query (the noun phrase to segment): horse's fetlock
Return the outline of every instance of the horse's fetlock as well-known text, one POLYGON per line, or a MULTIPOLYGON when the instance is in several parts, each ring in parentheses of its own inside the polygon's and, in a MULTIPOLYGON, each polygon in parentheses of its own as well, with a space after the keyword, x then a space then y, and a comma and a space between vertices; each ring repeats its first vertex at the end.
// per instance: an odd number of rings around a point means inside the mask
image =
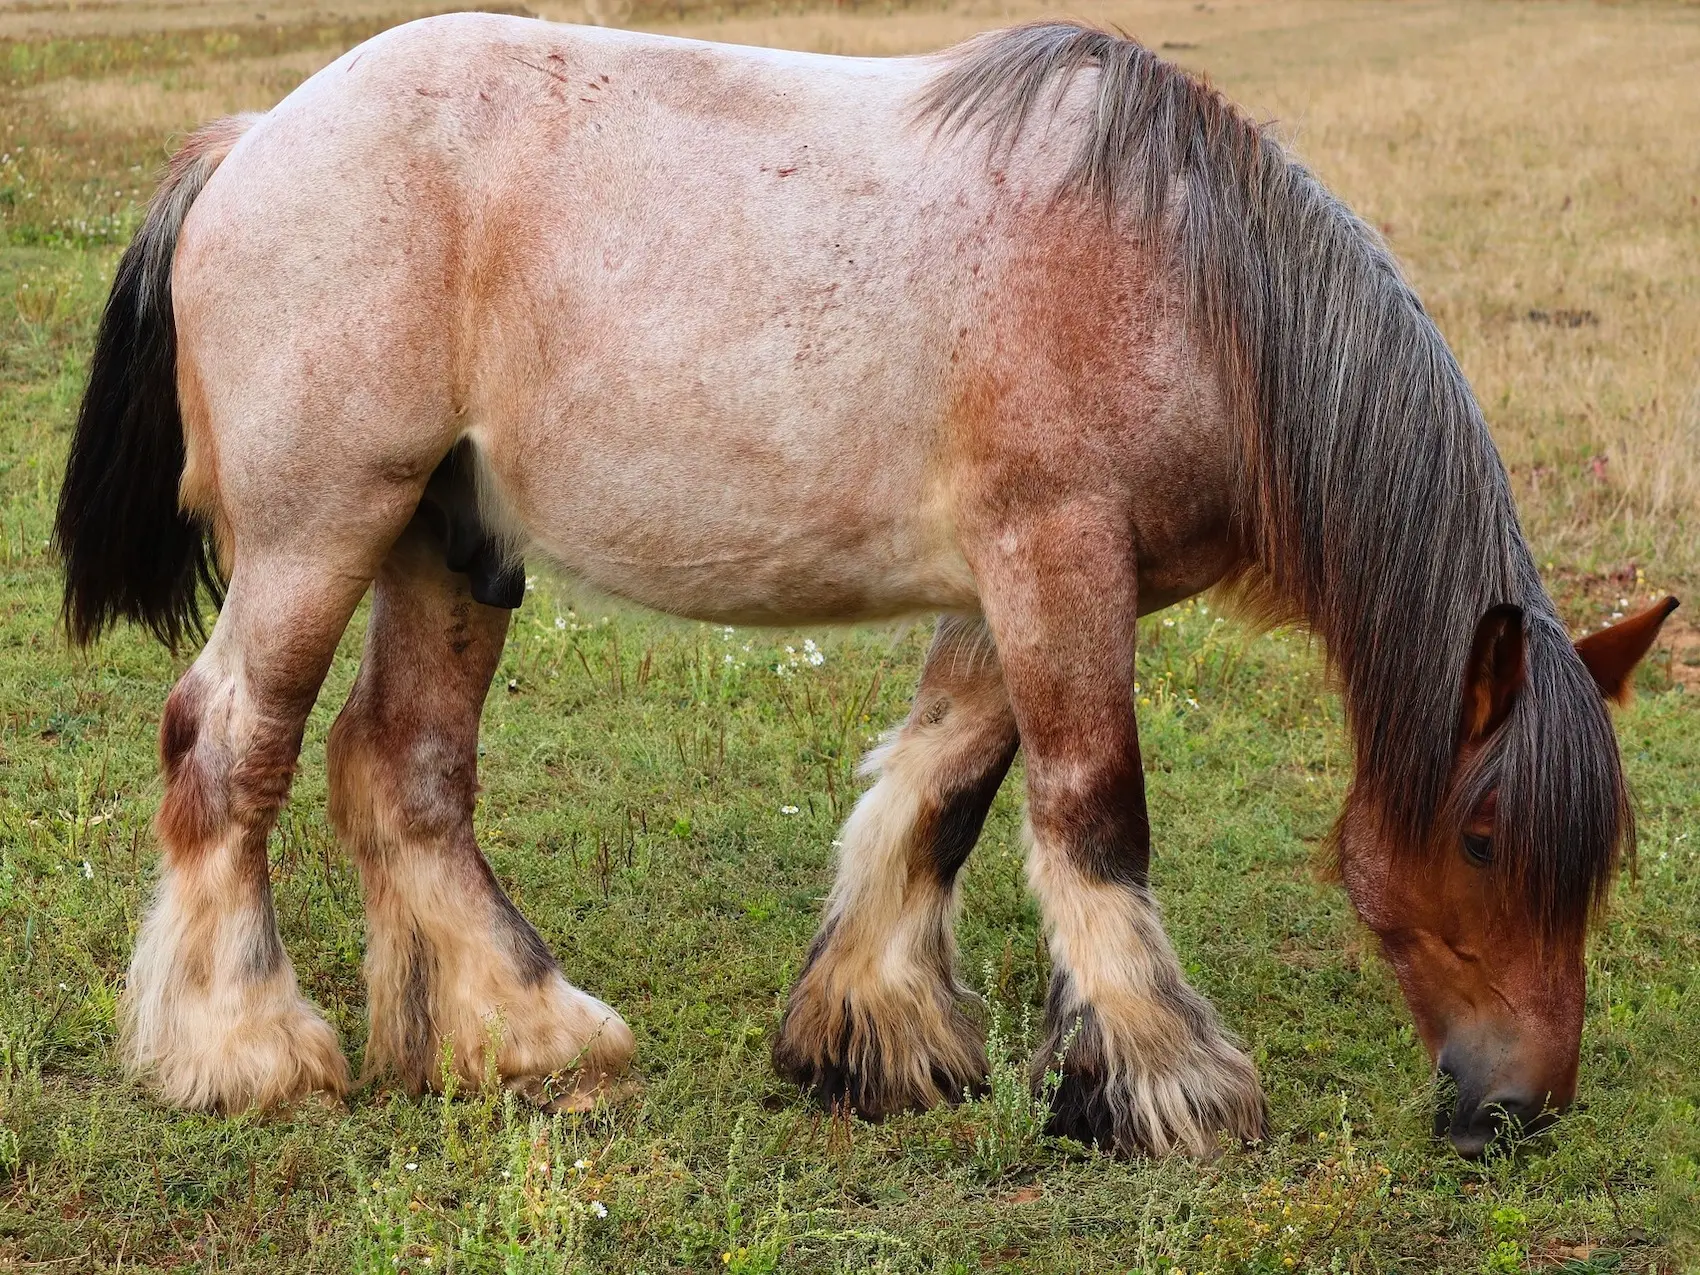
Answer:
POLYGON ((1051 1102, 1047 1131, 1124 1156, 1182 1154, 1205 1161, 1219 1153, 1221 1136, 1246 1143, 1260 1141, 1266 1133, 1266 1105, 1254 1065, 1217 1028, 1212 1017, 1196 1033, 1197 1017, 1178 1014, 1169 1006, 1152 1005, 1150 1015, 1108 1019, 1096 1007, 1069 997, 1065 978, 1061 995, 1054 981, 1046 1016, 1044 1040, 1030 1064, 1034 1089, 1051 1102))
POLYGON ((876 966, 834 952, 830 926, 818 937, 809 962, 791 994, 771 1051, 774 1069, 826 1107, 847 1106, 868 1120, 954 1101, 983 1087, 987 1069, 984 1038, 977 1023, 962 1010, 962 998, 948 966, 932 962, 912 967, 907 978, 882 979, 876 966))

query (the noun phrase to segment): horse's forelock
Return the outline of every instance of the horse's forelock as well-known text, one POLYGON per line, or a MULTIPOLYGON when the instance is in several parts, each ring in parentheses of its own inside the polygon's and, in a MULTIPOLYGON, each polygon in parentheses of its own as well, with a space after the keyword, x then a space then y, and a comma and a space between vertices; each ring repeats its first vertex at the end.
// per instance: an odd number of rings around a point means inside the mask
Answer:
POLYGON ((1238 531, 1251 559, 1238 584, 1255 613, 1303 620, 1321 635, 1343 682, 1360 784, 1381 811, 1394 841, 1412 856, 1432 848, 1455 767, 1462 681, 1477 623, 1494 603, 1516 602, 1528 616, 1531 650, 1525 695, 1493 746, 1501 788, 1497 870, 1517 885, 1545 932, 1579 926, 1601 894, 1630 823, 1617 750, 1603 705, 1551 608, 1518 525, 1508 480, 1466 377, 1380 238, 1275 141, 1207 85, 1129 39, 1072 24, 1046 22, 982 36, 952 51, 918 103, 941 133, 984 132, 994 148, 1012 145, 1036 111, 1054 108, 1079 72, 1096 71, 1087 122, 1065 179, 1065 190, 1094 200, 1162 245, 1195 329, 1217 354, 1238 428, 1238 531))
POLYGON ((1505 724, 1497 765, 1497 821, 1495 840, 1509 884, 1520 887, 1542 929, 1549 935, 1577 935, 1602 901, 1621 853, 1634 851, 1634 819, 1607 707, 1561 625, 1552 620, 1529 633, 1526 680, 1517 706, 1505 724))

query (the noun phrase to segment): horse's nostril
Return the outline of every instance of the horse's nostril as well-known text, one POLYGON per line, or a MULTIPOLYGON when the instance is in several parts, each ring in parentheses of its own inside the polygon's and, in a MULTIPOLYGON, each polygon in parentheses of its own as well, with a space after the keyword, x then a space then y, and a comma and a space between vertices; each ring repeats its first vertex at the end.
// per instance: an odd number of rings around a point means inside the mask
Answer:
POLYGON ((1510 1126, 1508 1131, 1524 1136, 1535 1134, 1550 1126, 1555 1117, 1541 1099, 1518 1095, 1505 1095, 1488 1099, 1484 1107, 1501 1126, 1510 1126))
POLYGON ((1541 1100, 1518 1094, 1501 1094, 1489 1098, 1470 1110, 1463 1109, 1462 1104, 1452 1112, 1449 1134, 1455 1149, 1466 1158, 1476 1158, 1499 1136, 1525 1137, 1534 1135, 1549 1127, 1555 1117, 1541 1100))

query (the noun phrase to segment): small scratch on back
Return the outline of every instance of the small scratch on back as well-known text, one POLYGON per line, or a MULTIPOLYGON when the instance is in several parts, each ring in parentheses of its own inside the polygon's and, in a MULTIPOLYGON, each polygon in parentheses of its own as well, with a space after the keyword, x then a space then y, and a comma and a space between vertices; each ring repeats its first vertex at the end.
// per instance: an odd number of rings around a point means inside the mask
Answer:
POLYGON ((512 54, 504 54, 507 59, 546 75, 562 83, 571 83, 569 77, 562 72, 557 71, 549 67, 530 62, 523 58, 512 54))

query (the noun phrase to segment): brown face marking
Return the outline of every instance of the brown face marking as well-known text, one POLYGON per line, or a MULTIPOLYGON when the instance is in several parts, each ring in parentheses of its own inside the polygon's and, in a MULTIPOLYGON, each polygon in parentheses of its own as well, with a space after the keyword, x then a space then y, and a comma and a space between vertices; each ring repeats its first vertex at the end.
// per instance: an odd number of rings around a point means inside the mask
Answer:
MULTIPOLYGON (((1545 937, 1516 894, 1500 889, 1490 874, 1467 857, 1457 831, 1427 857, 1396 853, 1375 831, 1376 820, 1357 795, 1349 799, 1337 830, 1343 880, 1359 916, 1377 935, 1431 1059, 1456 1075, 1465 1116, 1487 1101, 1564 1108, 1575 1094, 1585 991, 1582 933, 1545 937)), ((1496 815, 1491 793, 1460 832, 1491 836, 1496 815)))

